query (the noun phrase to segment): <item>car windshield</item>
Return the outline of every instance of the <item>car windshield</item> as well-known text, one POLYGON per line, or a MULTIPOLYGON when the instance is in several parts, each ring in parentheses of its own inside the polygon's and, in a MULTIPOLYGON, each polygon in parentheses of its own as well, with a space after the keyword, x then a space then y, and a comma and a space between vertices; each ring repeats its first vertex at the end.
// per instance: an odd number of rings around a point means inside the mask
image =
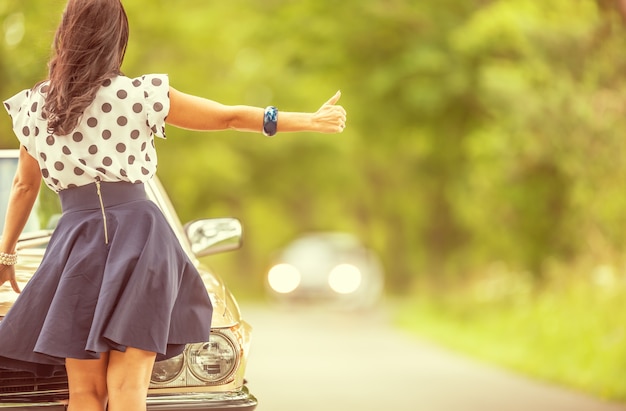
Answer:
MULTIPOLYGON (((38 232, 42 230, 52 230, 61 214, 61 208, 59 199, 56 193, 42 184, 39 195, 22 234, 26 235, 38 232)), ((9 157, 0 157, 0 232, 4 229, 5 217, 13 180, 17 168, 18 160, 16 156, 9 157)))

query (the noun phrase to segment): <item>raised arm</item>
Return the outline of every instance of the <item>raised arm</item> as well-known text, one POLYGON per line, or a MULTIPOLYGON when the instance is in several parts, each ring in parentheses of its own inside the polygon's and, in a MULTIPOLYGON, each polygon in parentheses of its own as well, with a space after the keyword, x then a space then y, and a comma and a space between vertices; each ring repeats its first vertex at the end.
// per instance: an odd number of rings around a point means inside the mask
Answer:
MULTIPOLYGON (((181 128, 202 131, 214 131, 231 129, 250 132, 262 132, 264 119, 264 109, 245 105, 224 105, 211 100, 183 93, 170 87, 170 110, 166 122, 171 125, 181 128)), ((338 92, 313 113, 303 113, 283 111, 278 111, 277 132, 293 132, 308 131, 326 133, 335 133, 342 132, 345 126, 346 112, 342 106, 336 104, 342 94, 338 92)))

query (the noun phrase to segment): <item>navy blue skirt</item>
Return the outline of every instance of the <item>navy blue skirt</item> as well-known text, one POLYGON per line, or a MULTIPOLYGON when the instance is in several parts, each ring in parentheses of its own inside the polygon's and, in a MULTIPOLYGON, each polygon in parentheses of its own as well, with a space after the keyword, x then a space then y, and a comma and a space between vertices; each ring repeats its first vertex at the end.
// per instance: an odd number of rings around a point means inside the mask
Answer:
POLYGON ((186 343, 208 341, 212 312, 212 307, 206 288, 193 264, 183 250, 174 232, 157 206, 147 198, 143 184, 117 183, 101 183, 100 197, 95 184, 60 191, 63 213, 53 234, 40 266, 0 325, 0 367, 31 371, 42 376, 50 375, 64 366, 65 358, 86 359, 99 359, 100 353, 132 347, 157 353, 157 361, 170 358, 182 352, 186 343))

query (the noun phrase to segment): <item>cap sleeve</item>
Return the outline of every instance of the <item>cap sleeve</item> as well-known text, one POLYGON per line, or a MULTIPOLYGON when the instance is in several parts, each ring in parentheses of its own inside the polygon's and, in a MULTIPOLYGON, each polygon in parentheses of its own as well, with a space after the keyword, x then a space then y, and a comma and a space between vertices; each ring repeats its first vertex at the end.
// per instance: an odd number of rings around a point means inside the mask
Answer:
POLYGON ((36 123, 37 115, 40 109, 41 109, 37 103, 32 101, 31 96, 32 90, 23 90, 12 97, 4 101, 4 106, 12 120, 12 128, 21 145, 23 145, 31 154, 34 147, 32 138, 39 133, 39 129, 36 123))
POLYGON ((144 87, 144 94, 148 125, 156 137, 166 138, 165 131, 165 120, 169 112, 170 107, 169 94, 169 77, 165 74, 152 74, 144 76, 144 80, 142 83, 144 87))

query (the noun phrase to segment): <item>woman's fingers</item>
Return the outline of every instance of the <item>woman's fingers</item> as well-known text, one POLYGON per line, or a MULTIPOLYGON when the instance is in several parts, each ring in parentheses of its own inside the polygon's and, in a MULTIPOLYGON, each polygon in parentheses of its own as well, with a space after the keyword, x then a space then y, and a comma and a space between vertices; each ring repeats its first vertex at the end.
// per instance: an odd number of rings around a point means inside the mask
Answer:
POLYGON ((19 293, 21 293, 21 291, 17 282, 15 278, 12 278, 10 281, 10 283, 14 292, 19 293))
POLYGON ((15 271, 14 266, 0 266, 0 285, 4 284, 7 281, 9 281, 12 288, 16 293, 20 293, 21 291, 15 277, 15 271))
POLYGON ((340 98, 341 96, 341 91, 337 91, 335 95, 330 98, 325 104, 326 105, 335 105, 340 98))
POLYGON ((346 120, 346 110, 341 106, 336 104, 339 100, 341 96, 341 92, 337 91, 318 111, 315 116, 322 126, 320 131, 327 133, 335 133, 344 131, 346 120))

